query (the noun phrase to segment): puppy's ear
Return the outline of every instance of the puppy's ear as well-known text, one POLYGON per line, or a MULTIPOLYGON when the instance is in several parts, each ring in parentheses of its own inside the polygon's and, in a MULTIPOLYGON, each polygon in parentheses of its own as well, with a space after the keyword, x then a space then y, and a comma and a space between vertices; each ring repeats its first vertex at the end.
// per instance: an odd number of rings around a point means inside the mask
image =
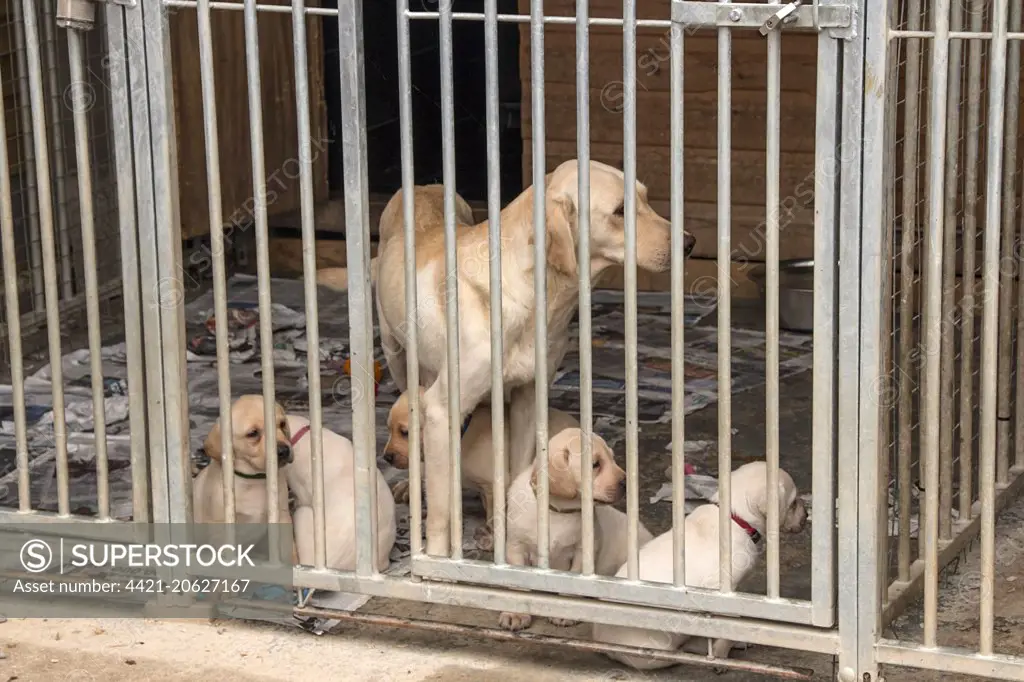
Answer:
POLYGON ((204 442, 204 450, 207 456, 212 460, 220 461, 223 457, 221 445, 221 431, 220 420, 218 419, 211 428, 204 442))
POLYGON ((575 237, 577 228, 577 218, 576 207, 570 198, 565 195, 552 197, 547 200, 546 215, 546 221, 547 261, 548 267, 562 274, 573 277, 577 276, 577 261, 575 237))
POLYGON ((569 468, 572 461, 574 452, 578 454, 582 448, 578 434, 564 440, 558 450, 550 450, 548 458, 549 464, 549 491, 552 496, 564 499, 574 499, 579 496, 579 489, 575 478, 569 468))

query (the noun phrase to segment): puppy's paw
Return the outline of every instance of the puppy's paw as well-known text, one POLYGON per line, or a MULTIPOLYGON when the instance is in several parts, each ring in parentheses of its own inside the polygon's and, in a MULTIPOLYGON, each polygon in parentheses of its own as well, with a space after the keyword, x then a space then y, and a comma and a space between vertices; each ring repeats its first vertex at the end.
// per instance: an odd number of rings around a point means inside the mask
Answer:
POLYGON ((493 535, 490 529, 486 527, 478 527, 474 533, 474 541, 478 549, 482 551, 492 551, 494 547, 494 542, 493 535))
POLYGON ((409 480, 401 480, 394 484, 391 490, 396 503, 401 504, 407 504, 409 501, 409 480))
POLYGON ((503 612, 499 618, 499 626, 503 629, 513 631, 513 632, 523 630, 529 627, 532 622, 532 617, 528 614, 522 614, 503 612))
POLYGON ((549 618, 550 622, 555 625, 559 627, 572 627, 580 623, 580 621, 560 618, 549 618))

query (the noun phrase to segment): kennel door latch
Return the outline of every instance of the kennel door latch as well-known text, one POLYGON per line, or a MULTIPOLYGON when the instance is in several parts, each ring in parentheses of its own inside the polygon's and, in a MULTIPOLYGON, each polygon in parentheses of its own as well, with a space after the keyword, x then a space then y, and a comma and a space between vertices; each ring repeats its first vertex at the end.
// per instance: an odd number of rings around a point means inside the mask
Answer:
POLYGON ((59 27, 67 29, 86 31, 93 29, 95 25, 95 5, 115 4, 130 8, 136 7, 136 0, 57 0, 56 22, 59 27))
POLYGON ((795 13, 802 3, 802 0, 795 0, 783 6, 765 21, 760 27, 759 32, 762 36, 766 36, 772 31, 777 29, 780 25, 794 21, 797 17, 795 13))

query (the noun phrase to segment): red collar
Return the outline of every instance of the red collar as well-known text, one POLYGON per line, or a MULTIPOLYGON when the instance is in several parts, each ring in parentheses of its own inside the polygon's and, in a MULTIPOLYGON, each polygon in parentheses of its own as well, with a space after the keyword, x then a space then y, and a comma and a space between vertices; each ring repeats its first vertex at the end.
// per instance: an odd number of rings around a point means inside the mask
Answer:
POLYGON ((290 444, 293 448, 299 441, 310 429, 309 425, 305 425, 298 430, 295 435, 290 439, 290 444))
POLYGON ((761 534, 746 521, 734 514, 731 517, 733 521, 749 535, 753 543, 756 544, 761 540, 761 534))

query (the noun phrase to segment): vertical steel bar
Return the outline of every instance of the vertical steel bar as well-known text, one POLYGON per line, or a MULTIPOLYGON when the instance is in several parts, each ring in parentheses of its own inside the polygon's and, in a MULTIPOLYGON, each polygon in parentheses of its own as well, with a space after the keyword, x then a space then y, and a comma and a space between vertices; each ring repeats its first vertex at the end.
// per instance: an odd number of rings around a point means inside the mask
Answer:
MULTIPOLYGON (((23 355, 21 341, 18 275, 15 246, 13 210, 9 158, 7 144, 6 115, 0 118, 0 237, 2 241, 3 271, 7 333, 10 353, 10 364, 12 387, 12 401, 16 456, 18 470, 19 510, 27 513, 31 508, 24 379, 23 355)), ((2 76, 0 78, 0 102, 5 101, 2 76)))
POLYGON ((23 3, 17 1, 10 3, 12 10, 12 22, 14 26, 14 46, 16 70, 17 94, 16 100, 20 114, 18 134, 22 143, 22 162, 20 166, 21 186, 26 198, 26 214, 27 236, 33 301, 32 310, 41 311, 45 306, 41 241, 36 180, 37 175, 33 140, 27 57, 23 3))
POLYGON ((40 43, 37 17, 32 0, 23 0, 23 10, 27 48, 28 74, 36 166, 44 277, 48 345, 53 404, 53 436, 56 453, 58 496, 58 510, 61 515, 70 515, 68 460, 60 328, 59 299, 56 266, 57 255, 54 240, 54 222, 43 92, 43 80, 40 61, 40 43))
POLYGON ((71 84, 75 149, 77 156, 77 170, 87 316, 87 325, 94 421, 94 442, 96 462, 98 519, 105 521, 110 519, 109 475, 102 354, 101 324, 97 275, 96 235, 94 220, 89 134, 85 96, 84 52, 81 33, 75 29, 68 29, 67 34, 71 84))
MULTIPOLYGON (((816 129, 814 205, 814 288, 815 294, 813 369, 813 438, 812 497, 823 500, 835 500, 837 343, 836 274, 837 250, 837 201, 839 170, 839 145, 837 120, 839 95, 839 48, 836 40, 825 31, 818 38, 818 58, 816 82, 816 129)), ((835 618, 835 504, 812 505, 811 517, 812 551, 812 593, 816 626, 831 626, 835 618)))
MULTIPOLYGON (((307 368, 309 397, 311 465, 313 481, 314 523, 314 567, 320 569, 326 567, 326 545, 324 471, 323 457, 321 387, 319 353, 307 353, 307 368)), ((316 280, 316 265, 311 154, 301 160, 299 177, 301 228, 303 252, 303 274, 307 339, 309 349, 319 348, 319 331, 316 280)), ((307 50, 307 30, 305 12, 305 0, 293 0, 292 9, 293 37, 293 57, 295 72, 295 92, 297 115, 297 132, 299 143, 309 144, 311 137, 307 50)), ((353 317, 350 309, 350 327, 353 317)), ((343 29, 339 24, 339 37, 343 29)), ((356 368, 352 362, 354 378, 356 368)), ((352 281, 352 273, 350 269, 350 285, 352 281)))
MULTIPOLYGON (((546 172, 544 82, 544 15, 543 0, 532 0, 530 20, 532 125, 533 142, 532 159, 534 239, 534 269, 535 311, 547 311, 546 217, 545 204, 546 191, 545 180, 546 172)), ((535 318, 535 363, 536 459, 544 464, 539 469, 538 484, 538 567, 549 568, 549 535, 548 414, 547 315, 537 314, 535 318)))
POLYGON ((43 2, 39 4, 42 10, 42 40, 44 48, 45 77, 52 131, 53 158, 56 181, 55 191, 57 227, 58 231, 61 285, 62 297, 69 300, 75 293, 72 271, 73 253, 67 214, 68 206, 66 186, 68 176, 66 166, 65 123, 61 115, 64 106, 58 84, 59 71, 57 57, 55 3, 43 2))
POLYGON ((260 348, 265 350, 260 354, 265 433, 264 438, 267 484, 267 508, 272 547, 281 547, 276 535, 279 531, 279 469, 276 454, 276 439, 269 435, 276 432, 276 407, 274 365, 273 348, 272 310, 267 212, 267 194, 265 165, 260 54, 256 0, 244 0, 244 21, 253 196, 253 218, 255 230, 258 290, 260 348))
MULTIPOLYGON (((1024 470, 1024 370, 1020 369, 1024 366, 1024 288, 1018 280, 1016 314, 1016 361, 1014 367, 1014 373, 1016 378, 1015 403, 1014 450, 1014 469, 1018 471, 1024 470)), ((1019 108, 1020 87, 1019 78, 1013 74, 1019 74, 1021 41, 1013 41, 1008 45, 1009 55, 1008 73, 1010 77, 1008 98, 1019 108)), ((1020 32, 1022 23, 1022 8, 1016 2, 1010 9, 1009 32, 1020 32)), ((1024 269, 1024 249, 1018 248, 1016 261, 1013 265, 1017 268, 1018 278, 1024 269)), ((1024 218, 1019 229, 1019 243, 1024 244, 1024 218)), ((1004 229, 1012 230, 1012 221, 1007 221, 1004 229)), ((1014 130, 1013 126, 1007 125, 1007 134, 1014 130)), ((1014 168, 1015 164, 1008 161, 1007 168, 1014 168)), ((1011 178, 1012 189, 1016 191, 1015 181, 1011 178)), ((1024 186, 1020 192, 1024 196, 1024 186)))
MULTIPOLYGON (((144 443, 151 484, 151 517, 155 523, 169 523, 172 516, 167 452, 168 442, 165 406, 170 396, 164 390, 164 339, 161 333, 161 319, 165 303, 172 303, 180 281, 161 279, 156 209, 158 202, 155 185, 155 165, 153 141, 157 137, 152 125, 155 114, 151 106, 148 88, 147 49, 146 31, 153 30, 149 18, 159 0, 146 0, 140 13, 109 7, 107 11, 123 11, 122 17, 125 27, 125 40, 115 43, 114 50, 124 50, 125 85, 129 93, 129 102, 124 113, 128 118, 134 156, 135 212, 129 215, 137 220, 140 286, 140 307, 145 352, 144 381, 148 438, 144 443)), ((142 390, 143 381, 136 385, 142 390)), ((130 158, 127 149, 123 156, 130 158)), ((112 41, 118 37, 115 31, 112 41)))
MULTIPOLYGON (((402 172, 404 269, 407 343, 406 347, 408 396, 410 409, 409 434, 409 472, 410 548, 413 559, 422 553, 422 525, 421 422, 419 384, 417 298, 415 246, 414 168, 412 121, 412 99, 410 30, 408 14, 408 0, 398 0, 398 30, 400 121, 402 172)), ((494 524, 495 562, 504 562, 504 510, 499 520, 496 510, 494 524)), ((497 490, 498 477, 504 473, 495 466, 495 505, 505 500, 505 489, 497 490)), ((505 443, 499 437, 494 443, 505 443)))
MULTIPOLYGON (((997 483, 1006 484, 1009 479, 1011 439, 1011 420, 1013 416, 1014 307, 1015 299, 1017 252, 1015 248, 1017 205, 1016 181, 1017 173, 1020 100, 1019 94, 1021 55, 1021 42, 1015 39, 1007 44, 1007 73, 1003 178, 1002 231, 1002 251, 1000 273, 1000 304, 997 417, 997 483)), ((1008 31, 1019 32, 1021 27, 1021 2, 1012 2, 1010 9, 1008 31)))
MULTIPOLYGON (((767 597, 777 599, 780 595, 779 499, 779 266, 780 143, 781 53, 781 33, 772 30, 767 37, 766 220, 766 352, 766 460, 768 472, 767 554, 767 597)), ((778 4, 778 0, 772 0, 771 4, 778 4)))
MULTIPOLYGON (((501 278, 501 190, 499 128, 498 15, 497 0, 487 0, 485 7, 486 113, 487 143, 488 217, 490 296, 491 380, 492 384, 491 406, 504 405, 503 362, 503 328, 501 278)), ((494 562, 500 564, 506 563, 505 552, 506 533, 505 528, 507 475, 508 469, 505 437, 492 438, 494 463, 493 514, 494 562)), ((505 434, 504 409, 492 409, 492 433, 505 434)), ((584 549, 587 540, 584 533, 584 549)))
POLYGON ((671 27, 670 45, 671 137, 671 171, 670 215, 672 240, 671 287, 672 423, 672 484, 673 584, 678 587, 685 584, 685 415, 685 365, 684 342, 685 302, 684 175, 684 29, 677 21, 671 27))
POLYGON ((984 241, 982 337, 981 343, 980 448, 979 478, 981 506, 981 569, 980 610, 980 653, 985 656, 993 654, 994 626, 995 519, 996 447, 996 403, 999 319, 1000 217, 1002 193, 1003 135, 1004 131, 1007 65, 1007 20, 1008 0, 997 0, 992 10, 993 32, 989 78, 989 107, 986 131, 987 148, 986 161, 987 166, 984 241))
MULTIPOLYGON (((877 455, 863 437, 872 434, 861 425, 864 417, 870 418, 869 401, 865 401, 865 382, 874 379, 871 369, 860 362, 867 343, 876 345, 877 311, 862 309, 861 302, 868 294, 877 296, 878 290, 872 291, 872 266, 877 268, 880 260, 863 257, 864 251, 880 244, 862 238, 862 229, 877 228, 879 220, 871 212, 878 205, 866 204, 863 191, 868 179, 882 177, 878 157, 867 153, 865 143, 875 150, 881 141, 876 135, 865 136, 866 117, 877 112, 876 88, 865 88, 866 61, 869 55, 876 57, 880 46, 867 47, 869 38, 884 35, 884 21, 878 16, 879 2, 860 0, 858 10, 869 30, 860 31, 848 40, 838 41, 842 56, 839 66, 841 77, 839 119, 841 139, 835 150, 839 160, 838 207, 836 218, 838 285, 837 393, 842 398, 837 407, 837 479, 843 483, 838 487, 837 582, 839 639, 839 675, 850 680, 860 679, 862 625, 866 599, 860 581, 871 577, 862 560, 871 558, 870 552, 860 552, 863 531, 874 527, 874 523, 861 521, 864 502, 873 499, 861 479, 862 473, 870 477, 870 467, 877 455)), ((876 66, 872 72, 881 76, 885 70, 876 66)))
POLYGON ((108 74, 111 91, 111 129, 114 140, 114 154, 122 270, 125 323, 125 337, 129 406, 130 456, 133 494, 133 522, 144 523, 150 521, 149 496, 150 492, 148 462, 144 358, 142 331, 141 288, 135 199, 132 184, 135 175, 132 156, 133 141, 130 105, 131 94, 127 70, 125 47, 124 8, 109 6, 106 11, 108 74))
MULTIPOLYGON (((960 467, 959 496, 960 521, 970 521, 973 515, 974 407, 975 324, 977 281, 976 263, 978 212, 978 178, 981 124, 981 89, 983 40, 975 39, 969 42, 967 82, 967 115, 965 127, 965 159, 963 243, 961 319, 959 427, 960 431, 959 450, 960 467)), ((972 0, 967 8, 970 18, 969 31, 977 33, 983 29, 985 0, 972 0)))
MULTIPOLYGON (((920 40, 908 39, 906 45, 902 188, 899 308, 898 415, 898 442, 897 447, 899 531, 898 568, 901 578, 909 579, 911 551, 910 509, 911 505, 913 437, 913 399, 916 368, 914 362, 915 327, 914 318, 915 301, 916 245, 918 234, 917 205, 918 186, 919 110, 920 77, 922 48, 920 40)), ((907 0, 907 28, 912 31, 921 29, 921 0, 907 0)))
POLYGON ((235 522, 234 473, 234 458, 232 440, 230 365, 228 342, 228 324, 227 289, 223 231, 218 128, 216 105, 216 87, 214 79, 210 0, 198 0, 197 11, 205 148, 205 159, 207 170, 211 246, 213 265, 216 347, 221 448, 222 452, 224 508, 224 520, 231 525, 235 522))
MULTIPOLYGON (((455 211, 455 155, 452 12, 452 2, 442 2, 439 6, 441 76, 442 152, 444 189, 446 293, 446 317, 449 423, 450 487, 450 523, 452 558, 462 559, 461 430, 462 417, 459 358, 460 344, 457 265, 457 231, 455 211)), ((496 410, 504 400, 495 405, 496 410)))
MULTIPOLYGON (((941 348, 940 377, 940 425, 939 448, 940 461, 939 482, 939 536, 941 540, 950 540, 952 532, 953 463, 954 454, 953 415, 955 330, 953 317, 955 302, 956 272, 956 214, 958 193, 960 112, 963 40, 952 40, 949 49, 949 86, 947 118, 945 185, 947 189, 944 203, 941 348)), ((963 28, 962 8, 957 4, 953 9, 951 22, 952 30, 959 31, 963 28)))
POLYGON ((732 39, 730 27, 718 28, 718 143, 717 156, 718 190, 718 330, 717 338, 719 406, 718 423, 719 521, 720 525, 719 544, 720 578, 719 590, 730 593, 733 589, 731 573, 732 555, 731 549, 733 526, 731 519, 731 432, 732 427, 731 354, 731 142, 732 109, 731 94, 732 39))
POLYGON ((872 392, 885 372, 883 361, 884 273, 889 262, 889 248, 885 241, 885 175, 893 170, 886 165, 887 69, 889 42, 888 11, 893 4, 863 0, 859 11, 864 20, 863 38, 846 41, 844 51, 842 176, 840 180, 840 332, 840 397, 854 407, 840 406, 840 531, 839 566, 851 560, 858 568, 852 577, 840 567, 840 628, 839 679, 880 680, 875 646, 881 629, 884 588, 882 566, 886 559, 880 518, 887 518, 886 497, 887 471, 879 421, 882 411, 872 392), (851 447, 845 445, 854 412, 858 433, 851 447), (855 614, 841 612, 852 588, 855 597, 855 614), (846 373, 860 376, 856 390, 845 382, 846 373), (847 295, 846 287, 859 288, 859 298, 847 295), (844 507, 851 503, 851 491, 856 510, 853 515, 844 507), (850 645, 855 643, 856 661, 851 661, 850 645), (856 545, 849 544, 851 530, 856 536, 856 545), (859 462, 844 462, 853 455, 859 462), (858 310, 844 311, 852 303, 858 310))
POLYGON ((940 351, 942 334, 941 304, 944 207, 945 197, 946 107, 948 91, 950 0, 938 0, 934 7, 935 36, 931 51, 931 65, 928 133, 928 217, 925 237, 923 337, 924 365, 921 405, 921 453, 925 466, 925 504, 920 533, 924 536, 925 560, 925 593, 924 638, 926 646, 935 646, 938 598, 939 466, 940 351))
POLYGON ((623 69, 624 91, 623 133, 624 145, 624 225, 625 239, 624 262, 626 418, 627 530, 627 577, 631 580, 639 579, 639 496, 638 429, 637 309, 636 252, 637 247, 636 136, 636 0, 624 0, 624 48, 623 69))
MULTIPOLYGON (((362 1, 339 4, 339 42, 341 58, 341 100, 343 104, 342 136, 344 164, 349 285, 350 337, 353 395, 353 440, 356 455, 355 470, 356 572, 362 576, 374 575, 379 560, 377 556, 377 482, 374 403, 375 391, 372 302, 370 281, 369 204, 366 128, 362 1)), ((304 233, 306 295, 316 317, 315 237, 311 228, 308 235, 304 233)), ((299 143, 308 150, 310 135, 307 126, 299 143)), ((304 162, 305 173, 311 180, 312 154, 304 162)), ((300 58, 305 61, 305 49, 300 58)), ((301 54, 296 52, 296 62, 301 54)))
MULTIPOLYGON (((576 3, 576 88, 578 183, 578 206, 590 206, 590 153, 589 2, 576 3)), ((582 443, 582 472, 591 471, 593 466, 593 451, 591 435, 593 431, 593 393, 592 386, 593 370, 592 347, 591 288, 590 267, 579 267, 579 304, 580 422, 585 437, 582 443)), ((595 568, 593 478, 583 475, 582 500, 582 575, 593 575, 595 568)), ((577 211, 579 241, 577 262, 581 264, 590 263, 590 211, 577 211)))

